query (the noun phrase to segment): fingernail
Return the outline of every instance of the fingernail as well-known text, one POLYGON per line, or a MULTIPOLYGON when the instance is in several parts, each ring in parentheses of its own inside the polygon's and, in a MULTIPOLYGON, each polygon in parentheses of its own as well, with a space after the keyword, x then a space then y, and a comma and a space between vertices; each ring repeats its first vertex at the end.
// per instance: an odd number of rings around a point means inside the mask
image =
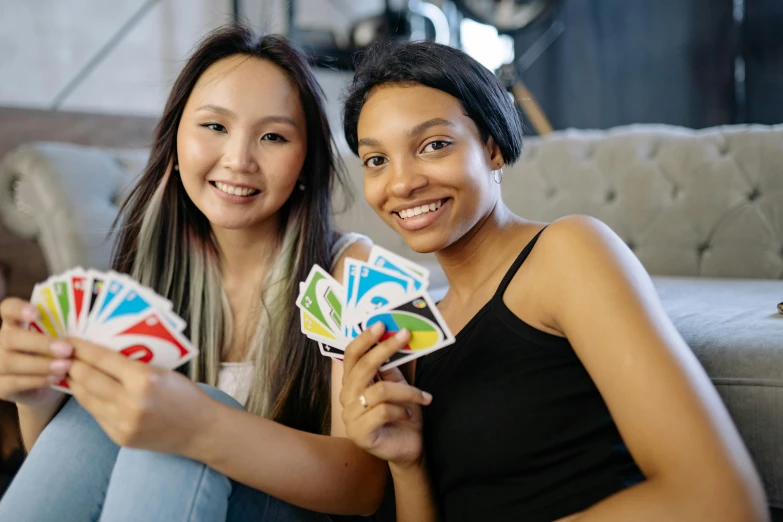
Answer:
POLYGON ((50 371, 52 374, 63 375, 67 373, 71 366, 72 362, 71 360, 63 359, 59 359, 51 362, 50 365, 50 371))
POLYGON ((423 391, 422 390, 422 395, 426 403, 429 404, 432 400, 432 396, 430 393, 423 391))
POLYGON ((400 341, 403 341, 407 339, 409 335, 409 331, 407 329, 403 328, 395 334, 395 338, 400 341))
POLYGON ((63 377, 58 376, 54 375, 51 375, 47 376, 47 382, 50 384, 56 384, 60 382, 63 378, 63 377))
POLYGON ((372 333, 375 334, 381 334, 384 330, 384 324, 381 322, 376 322, 371 328, 372 333))
POLYGON ((73 347, 66 342, 61 340, 57 340, 50 344, 50 351, 57 357, 70 357, 73 352, 73 347))
POLYGON ((39 319, 39 313, 37 309, 32 305, 26 305, 21 311, 22 319, 26 322, 31 322, 35 321, 39 319))

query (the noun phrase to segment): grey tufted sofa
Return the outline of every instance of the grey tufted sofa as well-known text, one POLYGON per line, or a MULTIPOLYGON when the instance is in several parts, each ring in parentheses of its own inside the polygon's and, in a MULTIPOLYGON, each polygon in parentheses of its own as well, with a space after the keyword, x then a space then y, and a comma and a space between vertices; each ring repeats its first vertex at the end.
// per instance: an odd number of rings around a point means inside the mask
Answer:
MULTIPOLYGON (((521 161, 504 171, 503 198, 510 208, 526 218, 548 221, 576 212, 600 217, 624 239, 652 275, 667 312, 706 369, 735 420, 763 478, 771 507, 783 510, 783 317, 775 309, 783 294, 783 126, 737 126, 696 131, 666 126, 636 126, 600 131, 565 131, 527 140, 521 161)), ((39 240, 51 273, 77 265, 107 268, 111 246, 104 238, 126 185, 143 167, 148 151, 95 149, 56 143, 37 143, 24 146, 9 154, 0 166, 0 219, 18 235, 39 240)), ((357 158, 347 155, 348 179, 357 196, 354 204, 337 216, 342 229, 365 233, 380 244, 433 266, 432 286, 444 292, 445 281, 430 257, 415 254, 366 206, 361 195, 363 174, 357 158)))

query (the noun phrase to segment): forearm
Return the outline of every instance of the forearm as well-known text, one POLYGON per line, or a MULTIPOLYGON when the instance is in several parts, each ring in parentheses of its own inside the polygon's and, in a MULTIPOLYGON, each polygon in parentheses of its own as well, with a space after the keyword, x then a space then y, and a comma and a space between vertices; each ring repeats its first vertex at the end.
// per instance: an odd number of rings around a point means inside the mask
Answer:
POLYGON ((393 464, 389 465, 394 483, 397 522, 437 522, 438 518, 427 471, 425 465, 405 468, 398 468, 393 464))
MULTIPOLYGON (((768 518, 767 509, 763 502, 753 501, 735 490, 722 493, 706 493, 700 486, 668 484, 660 480, 651 479, 609 497, 582 512, 574 518, 572 522, 624 522, 630 520, 637 522, 658 522, 662 520, 673 522, 691 522, 695 520, 709 520, 713 522, 766 522, 768 518)), ((699 481, 706 485, 712 482, 709 477, 702 477, 699 481)))
POLYGON ((65 395, 61 400, 43 408, 31 408, 23 404, 17 404, 20 430, 23 444, 26 452, 29 453, 35 443, 42 432, 58 411, 67 398, 65 395))
POLYGON ((385 463, 362 451, 346 438, 316 435, 289 428, 264 418, 215 403, 215 410, 185 453, 188 457, 206 464, 236 481, 265 492, 279 499, 304 508, 324 513, 369 515, 375 512, 382 501, 387 472, 385 463))

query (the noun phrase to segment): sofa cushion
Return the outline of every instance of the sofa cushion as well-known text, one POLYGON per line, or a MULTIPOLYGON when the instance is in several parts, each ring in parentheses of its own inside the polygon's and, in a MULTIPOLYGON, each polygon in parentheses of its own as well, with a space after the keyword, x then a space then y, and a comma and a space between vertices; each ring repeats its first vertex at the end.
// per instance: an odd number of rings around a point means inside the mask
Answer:
POLYGON ((711 378, 734 420, 764 482, 770 506, 783 508, 783 387, 783 316, 777 310, 776 304, 783 300, 783 282, 750 280, 673 277, 654 277, 654 282, 666 311, 711 378))

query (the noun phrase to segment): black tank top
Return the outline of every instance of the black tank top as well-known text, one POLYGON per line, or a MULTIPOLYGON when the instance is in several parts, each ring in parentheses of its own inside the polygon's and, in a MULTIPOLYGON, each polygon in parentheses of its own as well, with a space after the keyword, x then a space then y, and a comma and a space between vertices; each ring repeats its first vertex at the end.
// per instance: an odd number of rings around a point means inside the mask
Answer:
POLYGON ((436 500, 444 521, 490 521, 547 522, 575 513, 628 486, 643 481, 644 477, 627 450, 597 388, 566 339, 538 330, 519 319, 502 301, 503 293, 541 235, 540 231, 523 250, 506 275, 492 298, 457 335, 455 344, 417 360, 416 386, 433 394, 433 403, 424 409, 424 445, 436 500))

